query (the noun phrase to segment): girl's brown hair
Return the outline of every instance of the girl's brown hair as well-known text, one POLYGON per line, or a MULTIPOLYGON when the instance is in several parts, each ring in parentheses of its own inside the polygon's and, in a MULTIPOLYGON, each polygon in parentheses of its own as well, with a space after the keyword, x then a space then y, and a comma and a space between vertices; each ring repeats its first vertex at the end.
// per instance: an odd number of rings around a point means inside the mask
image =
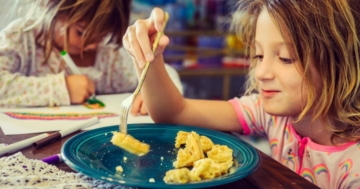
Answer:
POLYGON ((55 30, 55 23, 61 19, 65 18, 66 23, 65 27, 66 31, 65 38, 65 50, 67 47, 67 37, 69 30, 69 26, 75 23, 82 22, 88 23, 84 31, 84 43, 82 44, 82 48, 100 37, 109 36, 109 41, 118 44, 118 48, 122 46, 122 37, 125 33, 129 23, 130 17, 130 8, 131 0, 31 0, 29 1, 31 8, 28 17, 32 17, 35 15, 38 19, 32 26, 40 24, 41 28, 37 40, 41 39, 41 44, 44 44, 45 58, 45 62, 47 62, 54 44, 53 42, 55 30))
MULTIPOLYGON (((301 120, 309 111, 313 112, 313 120, 320 118, 326 126, 326 128, 333 133, 333 136, 338 136, 352 140, 360 140, 360 29, 360 2, 356 0, 241 0, 239 3, 239 9, 235 12, 232 24, 232 29, 238 34, 242 41, 248 48, 248 55, 253 58, 254 52, 253 46, 255 37, 256 23, 258 17, 262 9, 267 9, 270 15, 277 25, 284 38, 289 39, 290 44, 295 44, 290 48, 294 50, 294 55, 301 65, 300 70, 308 87, 308 96, 307 103, 297 120, 301 120), (317 93, 309 67, 310 61, 319 72, 321 80, 321 92, 317 93)), ((247 94, 256 90, 256 85, 253 71, 256 62, 252 61, 250 69, 247 94)))

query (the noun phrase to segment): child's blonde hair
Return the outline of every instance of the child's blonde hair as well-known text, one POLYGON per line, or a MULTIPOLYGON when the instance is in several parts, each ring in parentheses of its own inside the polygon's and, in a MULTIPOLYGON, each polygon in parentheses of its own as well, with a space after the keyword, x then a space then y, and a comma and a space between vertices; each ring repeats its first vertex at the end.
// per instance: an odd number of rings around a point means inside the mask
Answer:
MULTIPOLYGON (((241 0, 239 3, 239 9, 234 15, 232 25, 232 29, 238 34, 242 41, 248 48, 248 55, 253 58, 254 52, 254 43, 257 19, 262 9, 266 9, 277 25, 284 38, 290 40, 289 43, 295 45, 287 47, 293 55, 300 63, 300 70, 308 87, 308 96, 307 103, 297 120, 302 119, 310 110, 313 114, 313 120, 320 118, 325 124, 327 129, 333 133, 333 136, 338 136, 352 140, 360 140, 360 134, 360 36, 360 2, 356 0, 252 0, 241 0), (318 95, 314 81, 310 72, 310 61, 319 72, 321 80, 321 91, 318 95)), ((254 75, 255 62, 252 60, 249 76, 247 94, 256 91, 256 85, 254 75)))
POLYGON ((130 8, 131 0, 29 0, 30 10, 27 18, 32 18, 36 17, 37 21, 27 29, 29 29, 39 24, 42 26, 39 34, 37 37, 37 43, 41 38, 41 44, 44 44, 45 58, 46 63, 51 53, 51 50, 54 46, 53 39, 54 37, 55 23, 61 19, 65 18, 66 23, 65 27, 66 31, 65 38, 65 51, 67 47, 67 38, 69 30, 69 26, 74 23, 83 22, 87 23, 87 26, 84 31, 84 43, 82 44, 81 53, 84 47, 100 37, 109 36, 109 42, 117 43, 120 48, 122 45, 122 37, 125 33, 129 23, 130 17, 130 8))

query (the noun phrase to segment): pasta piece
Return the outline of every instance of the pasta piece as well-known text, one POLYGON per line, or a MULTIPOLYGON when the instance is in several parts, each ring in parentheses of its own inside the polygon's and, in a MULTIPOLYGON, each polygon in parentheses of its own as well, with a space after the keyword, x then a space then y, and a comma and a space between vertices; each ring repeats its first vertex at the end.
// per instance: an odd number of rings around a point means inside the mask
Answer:
POLYGON ((200 141, 200 137, 197 133, 192 131, 188 136, 186 143, 186 145, 185 150, 189 151, 192 155, 193 156, 195 161, 199 159, 204 158, 204 154, 202 149, 201 146, 200 141))
MULTIPOLYGON (((208 137, 204 136, 199 136, 196 132, 192 132, 197 136, 200 137, 200 144, 204 152, 206 152, 210 150, 214 144, 208 137)), ((181 145, 186 144, 186 142, 187 138, 190 133, 189 132, 179 131, 177 134, 175 142, 175 146, 176 148, 180 148, 181 145)))
POLYGON ((176 160, 173 164, 175 168, 181 168, 187 166, 192 166, 193 162, 202 158, 204 158, 204 154, 200 144, 200 136, 194 132, 190 132, 192 133, 188 134, 186 142, 186 147, 183 149, 179 149, 176 160))
POLYGON ((191 171, 191 176, 192 180, 196 180, 197 181, 205 179, 209 179, 214 178, 226 173, 228 169, 226 164, 224 163, 215 163, 213 159, 208 158, 204 158, 194 162, 194 166, 192 170, 191 171))
POLYGON ((180 148, 181 145, 186 143, 187 138, 189 133, 187 132, 181 131, 180 130, 177 134, 175 141, 175 146, 176 148, 180 148))
POLYGON ((210 179, 221 176, 223 174, 227 173, 228 168, 226 163, 215 163, 214 160, 208 170, 202 173, 201 176, 204 179, 210 179))
POLYGON ((195 132, 189 132, 179 131, 176 138, 175 143, 175 147, 179 148, 183 144, 185 144, 185 148, 178 150, 177 157, 176 161, 173 164, 176 169, 171 170, 167 172, 164 178, 165 183, 178 183, 183 184, 188 182, 205 180, 206 179, 211 179, 222 175, 228 173, 229 168, 233 165, 232 155, 233 150, 224 145, 215 145, 208 137, 199 135, 195 132), (191 172, 187 167, 191 167, 192 166, 191 172), (206 153, 208 157, 206 159, 204 153, 206 153))
POLYGON ((180 168, 182 169, 175 169, 167 171, 165 176, 163 180, 164 180, 165 183, 178 183, 183 184, 187 183, 191 181, 190 173, 189 169, 185 168, 180 168))
POLYGON ((201 180, 200 176, 205 172, 209 170, 210 167, 213 162, 213 160, 206 158, 198 160, 194 163, 194 164, 193 168, 190 173, 191 178, 195 181, 199 181, 201 180))
POLYGON ((128 134, 126 134, 119 132, 113 132, 113 136, 111 140, 112 143, 117 146, 133 154, 140 156, 144 155, 149 152, 150 146, 147 144, 139 141, 128 134))
POLYGON ((204 153, 210 150, 211 150, 211 149, 214 145, 214 143, 209 138, 205 136, 201 136, 200 138, 200 142, 202 149, 204 153))
POLYGON ((207 156, 215 161, 215 163, 226 163, 228 166, 229 169, 232 165, 233 164, 232 159, 232 149, 229 148, 225 145, 214 145, 211 150, 207 152, 207 156))
POLYGON ((187 151, 184 149, 179 149, 177 156, 177 158, 175 162, 173 164, 174 167, 177 168, 181 168, 187 166, 192 166, 193 162, 195 161, 191 154, 187 151))

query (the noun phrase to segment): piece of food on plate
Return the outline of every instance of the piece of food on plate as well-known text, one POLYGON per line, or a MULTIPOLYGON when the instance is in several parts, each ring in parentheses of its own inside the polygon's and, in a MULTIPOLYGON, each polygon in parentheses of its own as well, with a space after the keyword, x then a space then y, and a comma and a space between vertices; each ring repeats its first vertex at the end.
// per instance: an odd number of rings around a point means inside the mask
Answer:
POLYGON ((223 174, 227 173, 228 168, 226 163, 214 163, 216 162, 212 159, 208 158, 204 158, 194 162, 194 165, 191 171, 191 176, 192 180, 196 180, 197 181, 207 179, 211 179, 222 175, 223 174))
POLYGON ((174 161, 173 165, 176 169, 168 170, 163 180, 166 183, 172 184, 170 183, 182 184, 195 181, 199 181, 213 178, 218 177, 224 174, 228 173, 229 169, 233 164, 233 155, 232 157, 233 150, 225 145, 218 145, 213 143, 208 137, 198 135, 195 131, 189 132, 179 131, 175 139, 175 147, 180 149, 178 151, 176 161, 174 161), (180 148, 184 144, 185 144, 185 148, 180 148))
POLYGON ((183 184, 187 183, 191 181, 190 172, 191 171, 187 168, 183 168, 179 169, 175 169, 167 171, 165 176, 163 180, 164 180, 165 183, 178 183, 183 184))
MULTIPOLYGON (((177 134, 175 141, 175 146, 176 148, 180 148, 180 146, 186 144, 186 143, 188 136, 191 132, 179 131, 177 134)), ((214 144, 208 137, 204 136, 200 136, 200 143, 203 151, 206 152, 211 149, 214 144)), ((194 133, 197 135, 197 134, 195 131, 194 133)))
POLYGON ((116 169, 117 172, 123 172, 123 170, 122 166, 117 166, 116 169))
POLYGON ((200 143, 203 151, 206 152, 210 150, 211 150, 214 145, 214 144, 209 138, 205 136, 201 136, 200 139, 200 143))
POLYGON ((188 137, 189 132, 188 134, 188 132, 180 131, 177 133, 177 135, 175 139, 175 146, 176 148, 180 148, 181 145, 185 144, 188 137))
POLYGON ((232 166, 233 162, 233 155, 232 157, 233 150, 231 149, 225 145, 214 145, 211 150, 207 152, 207 156, 215 161, 215 163, 226 163, 228 166, 229 169, 232 166))
POLYGON ((179 149, 176 160, 173 164, 175 168, 181 168, 186 166, 190 166, 197 160, 204 158, 204 154, 200 143, 200 137, 196 132, 192 132, 187 135, 186 143, 186 147, 183 149, 179 149))

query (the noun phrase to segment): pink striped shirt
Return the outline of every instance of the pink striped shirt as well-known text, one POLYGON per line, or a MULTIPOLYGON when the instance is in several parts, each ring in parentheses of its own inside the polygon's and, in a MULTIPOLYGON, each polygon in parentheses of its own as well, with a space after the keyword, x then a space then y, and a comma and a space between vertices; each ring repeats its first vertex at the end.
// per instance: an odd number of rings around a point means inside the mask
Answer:
POLYGON ((268 139, 271 150, 271 157, 303 177, 321 188, 337 189, 342 188, 351 189, 355 188, 360 189, 360 142, 351 142, 338 146, 328 146, 320 145, 314 142, 308 137, 301 138, 294 129, 288 117, 272 116, 266 113, 263 108, 258 95, 244 96, 240 98, 236 98, 229 101, 235 109, 239 121, 243 128, 245 135, 256 134, 264 136, 268 139))

